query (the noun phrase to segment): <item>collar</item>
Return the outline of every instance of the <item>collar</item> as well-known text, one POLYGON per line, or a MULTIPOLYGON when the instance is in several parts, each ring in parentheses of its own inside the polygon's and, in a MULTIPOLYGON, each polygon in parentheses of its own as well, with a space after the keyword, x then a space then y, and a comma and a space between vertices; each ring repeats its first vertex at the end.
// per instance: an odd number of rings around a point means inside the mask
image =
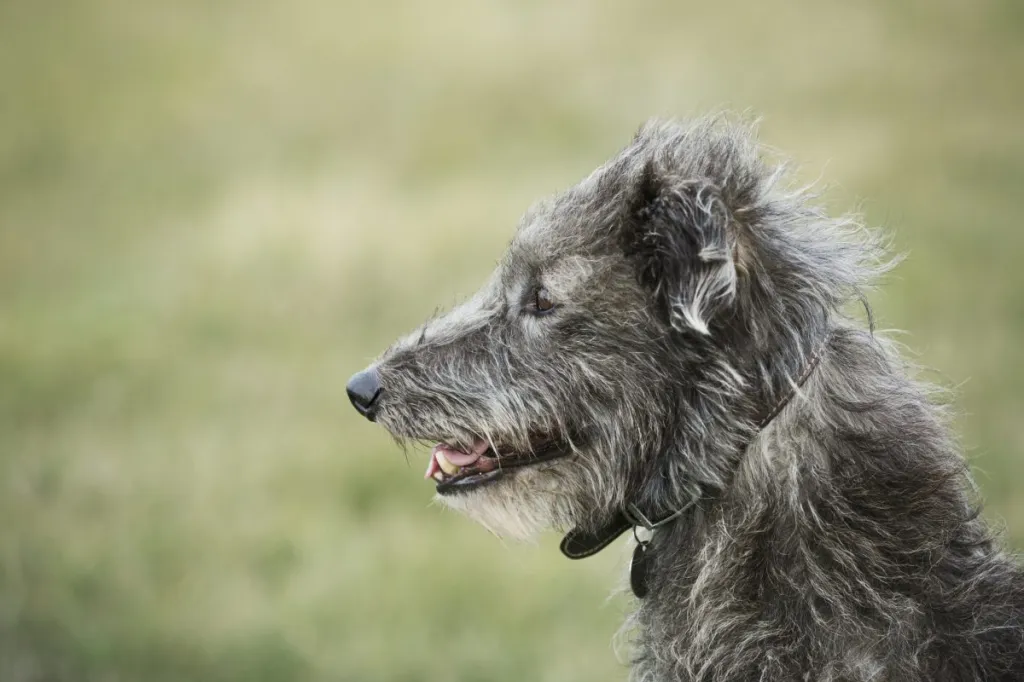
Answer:
POLYGON ((596 531, 588 533, 578 529, 569 532, 563 539, 559 548, 565 556, 571 559, 580 559, 589 557, 603 549, 625 532, 632 528, 643 528, 651 532, 677 519, 697 503, 703 496, 699 490, 695 489, 691 498, 685 505, 658 521, 650 521, 634 504, 629 503, 615 514, 613 518, 596 531))
MULTIPOLYGON (((583 559, 600 552, 628 530, 640 527, 651 532, 677 519, 694 506, 704 497, 700 488, 695 488, 690 500, 681 507, 668 515, 656 521, 652 521, 640 511, 635 504, 629 503, 613 514, 612 518, 595 530, 590 532, 577 528, 566 534, 560 544, 560 550, 569 559, 583 559)), ((757 422, 755 435, 765 428, 795 396, 820 363, 823 353, 833 333, 829 332, 809 359, 807 365, 801 375, 793 382, 789 391, 757 422)), ((646 545, 646 541, 638 545, 638 549, 646 545)), ((636 586, 634 580, 634 592, 638 592, 636 586)), ((634 557, 634 571, 636 564, 636 557, 634 557)), ((638 598, 644 596, 638 593, 638 598)))

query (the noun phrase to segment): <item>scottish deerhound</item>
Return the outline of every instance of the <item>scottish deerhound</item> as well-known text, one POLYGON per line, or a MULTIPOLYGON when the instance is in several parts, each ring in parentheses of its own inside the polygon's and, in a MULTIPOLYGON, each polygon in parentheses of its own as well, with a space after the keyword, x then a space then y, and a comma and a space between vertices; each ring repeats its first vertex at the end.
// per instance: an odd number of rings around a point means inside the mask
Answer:
POLYGON ((561 549, 575 559, 598 551, 630 528, 638 535, 630 579, 638 600, 633 680, 887 681, 1024 680, 1024 578, 978 514, 967 467, 930 387, 915 380, 893 346, 853 313, 866 288, 889 265, 880 239, 853 217, 831 218, 802 191, 787 190, 784 167, 766 162, 748 127, 721 120, 647 124, 624 151, 568 191, 536 205, 526 214, 496 271, 475 297, 395 343, 372 367, 354 376, 347 389, 356 408, 401 441, 436 441, 427 470, 441 500, 504 536, 526 537, 548 527, 568 532, 561 549))

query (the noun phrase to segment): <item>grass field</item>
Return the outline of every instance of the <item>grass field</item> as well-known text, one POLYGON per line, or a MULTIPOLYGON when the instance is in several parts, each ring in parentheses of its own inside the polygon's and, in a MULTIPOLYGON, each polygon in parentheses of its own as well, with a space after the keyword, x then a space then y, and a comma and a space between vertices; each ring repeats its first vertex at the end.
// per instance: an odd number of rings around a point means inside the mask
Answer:
POLYGON ((992 518, 1006 525, 1009 543, 1024 547, 1024 9, 1019 1, 592 3, 405 2, 64 0, 0 2, 0 682, 229 682, 621 680, 626 667, 611 645, 627 601, 607 596, 620 578, 621 551, 574 564, 559 558, 553 536, 536 547, 505 546, 478 527, 431 504, 431 487, 419 480, 426 453, 403 458, 382 431, 358 419, 343 394, 346 377, 434 309, 472 291, 492 266, 530 201, 574 182, 620 147, 649 115, 684 115, 726 107, 763 115, 762 138, 800 161, 800 178, 831 183, 827 200, 838 212, 860 207, 909 257, 874 299, 882 326, 909 330, 903 339, 955 394, 960 426, 992 518))

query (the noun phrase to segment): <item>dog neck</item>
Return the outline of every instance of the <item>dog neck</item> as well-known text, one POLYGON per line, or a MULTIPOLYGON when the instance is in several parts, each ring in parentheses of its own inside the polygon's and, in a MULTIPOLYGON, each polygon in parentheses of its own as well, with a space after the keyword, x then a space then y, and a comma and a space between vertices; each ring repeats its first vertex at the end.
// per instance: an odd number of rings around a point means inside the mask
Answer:
MULTIPOLYGON (((576 528, 567 533, 560 544, 560 550, 567 558, 575 560, 590 557, 604 549, 628 530, 633 529, 637 542, 631 565, 630 584, 636 597, 643 599, 647 592, 646 578, 648 562, 647 552, 650 536, 660 528, 676 521, 701 501, 706 496, 699 486, 695 486, 690 499, 677 509, 655 521, 631 501, 615 512, 607 522, 592 531, 576 528), (648 532, 648 539, 640 540, 636 533, 638 528, 642 528, 648 532)), ((808 360, 802 372, 794 381, 789 389, 756 420, 755 436, 777 417, 818 367, 831 336, 829 331, 808 360)))

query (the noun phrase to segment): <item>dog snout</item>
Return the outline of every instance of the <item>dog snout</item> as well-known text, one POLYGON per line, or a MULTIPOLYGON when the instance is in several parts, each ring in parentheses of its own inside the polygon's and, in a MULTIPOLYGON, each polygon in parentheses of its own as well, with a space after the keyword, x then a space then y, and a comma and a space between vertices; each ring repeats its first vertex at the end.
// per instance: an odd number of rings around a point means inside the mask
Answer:
POLYGON ((353 405, 358 412, 371 421, 375 421, 377 404, 381 391, 378 371, 373 366, 353 375, 348 382, 346 387, 347 393, 353 405))

